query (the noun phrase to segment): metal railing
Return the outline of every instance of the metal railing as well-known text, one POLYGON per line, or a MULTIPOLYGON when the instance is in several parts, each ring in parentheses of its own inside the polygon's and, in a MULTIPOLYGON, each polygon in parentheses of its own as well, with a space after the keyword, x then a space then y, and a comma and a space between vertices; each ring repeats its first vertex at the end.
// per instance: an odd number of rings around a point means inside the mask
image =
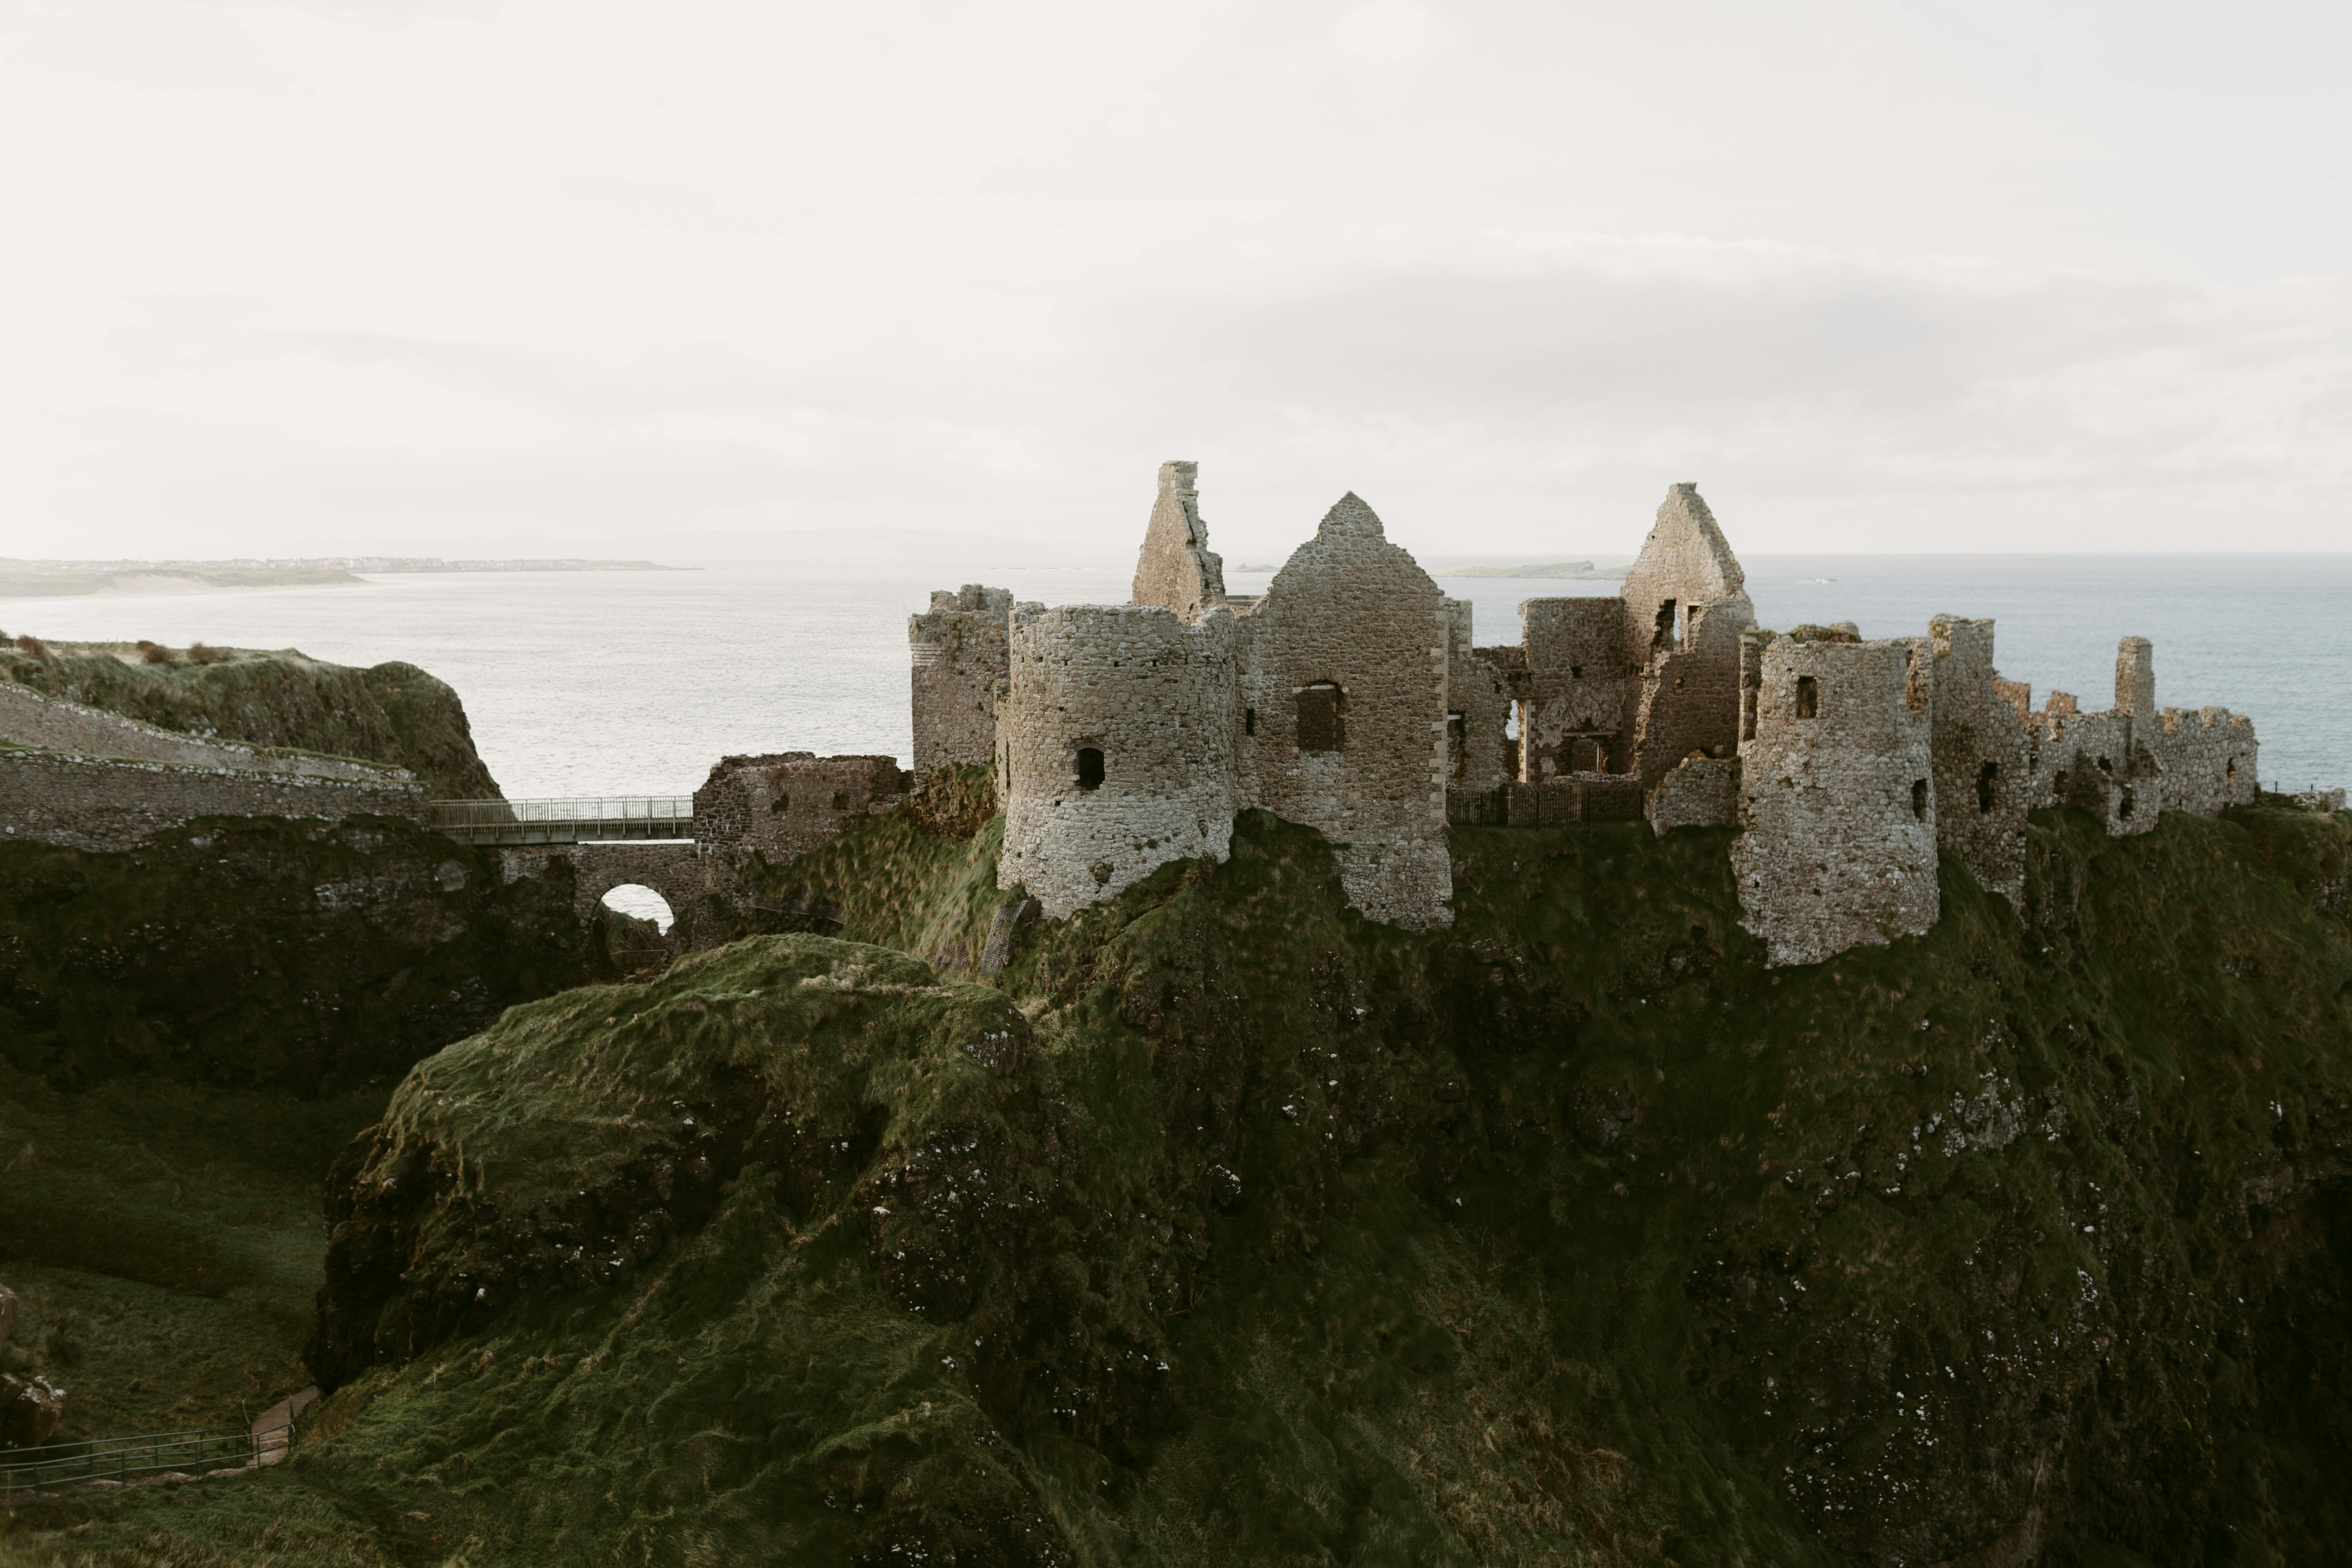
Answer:
POLYGON ((295 1422, 290 1415, 283 1425, 258 1431, 229 1428, 193 1430, 51 1445, 27 1451, 36 1458, 0 1464, 0 1504, 25 1494, 100 1480, 127 1481, 144 1476, 173 1473, 193 1474, 259 1463, 289 1447, 295 1422))
POLYGON ((691 795, 635 797, 596 797, 515 800, 443 800, 427 803, 432 830, 463 842, 482 845, 525 845, 680 839, 694 837, 691 795))

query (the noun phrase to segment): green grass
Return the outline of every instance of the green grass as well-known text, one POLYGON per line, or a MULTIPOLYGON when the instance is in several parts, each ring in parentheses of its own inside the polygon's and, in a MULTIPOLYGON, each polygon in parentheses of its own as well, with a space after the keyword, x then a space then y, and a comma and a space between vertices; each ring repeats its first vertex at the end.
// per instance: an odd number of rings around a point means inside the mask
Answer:
POLYGON ((659 979, 549 997, 420 1065, 325 1184, 334 1242, 315 1365, 337 1386, 287 1467, 197 1503, 130 1495, 0 1527, 0 1548, 126 1562, 168 1540, 193 1563, 262 1562, 261 1510, 328 1561, 1295 1563, 1798 1563, 1992 1561, 2034 1550, 2049 1563, 2310 1563, 2352 1538, 2337 1480, 2352 1450, 2352 931, 2345 919, 2352 818, 2254 811, 2114 841, 2071 812, 2035 818, 2022 911, 1945 868, 1945 919, 1927 937, 1774 972, 1739 924, 1720 832, 1456 830, 1456 928, 1412 937, 1347 912, 1323 842, 1263 815, 1244 817, 1226 866, 1175 865, 1072 921, 1030 927, 996 987, 970 978, 993 910, 993 826, 957 840, 887 813, 770 877, 769 898, 838 934, 764 936, 683 962, 659 979))

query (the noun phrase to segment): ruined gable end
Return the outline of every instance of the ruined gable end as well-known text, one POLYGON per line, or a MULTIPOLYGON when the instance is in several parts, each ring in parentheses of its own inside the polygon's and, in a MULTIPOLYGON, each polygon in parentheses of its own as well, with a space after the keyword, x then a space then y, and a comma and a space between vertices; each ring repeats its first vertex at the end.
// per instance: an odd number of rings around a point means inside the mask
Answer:
POLYGON ((1140 551, 1131 591, 1132 603, 1169 607, 1188 622, 1224 601, 1221 557, 1208 550, 1206 528, 1198 509, 1197 463, 1171 460, 1160 466, 1158 494, 1140 551))

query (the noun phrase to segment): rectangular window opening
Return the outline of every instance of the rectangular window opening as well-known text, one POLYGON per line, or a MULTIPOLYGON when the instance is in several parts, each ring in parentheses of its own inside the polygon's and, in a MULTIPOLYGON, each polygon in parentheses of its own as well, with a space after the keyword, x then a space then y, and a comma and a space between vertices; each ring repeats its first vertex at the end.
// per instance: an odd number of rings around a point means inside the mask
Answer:
POLYGON ((1800 676, 1797 680, 1796 701, 1796 718, 1808 720, 1817 718, 1819 710, 1819 689, 1815 678, 1809 676, 1800 676))

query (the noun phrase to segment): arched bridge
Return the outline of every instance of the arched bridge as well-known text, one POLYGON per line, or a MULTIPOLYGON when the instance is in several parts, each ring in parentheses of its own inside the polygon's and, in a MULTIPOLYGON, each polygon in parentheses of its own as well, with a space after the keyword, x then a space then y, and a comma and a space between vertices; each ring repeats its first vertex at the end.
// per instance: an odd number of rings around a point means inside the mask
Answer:
POLYGON ((478 845, 530 846, 693 839, 694 836, 694 798, 689 795, 651 796, 556 798, 516 800, 444 800, 428 803, 431 829, 458 841, 478 845))

